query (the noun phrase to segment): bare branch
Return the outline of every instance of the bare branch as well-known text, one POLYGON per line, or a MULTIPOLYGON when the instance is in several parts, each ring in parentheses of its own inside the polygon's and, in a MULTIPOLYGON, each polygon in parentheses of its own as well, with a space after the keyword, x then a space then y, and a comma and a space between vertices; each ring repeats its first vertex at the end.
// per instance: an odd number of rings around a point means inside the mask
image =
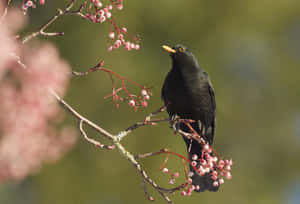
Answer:
POLYGON ((71 11, 74 5, 77 0, 71 0, 69 4, 67 5, 65 9, 57 9, 57 11, 56 15, 51 18, 47 23, 40 27, 39 31, 34 32, 27 36, 23 38, 22 43, 24 44, 33 38, 39 36, 39 35, 48 36, 59 36, 64 35, 64 32, 45 32, 46 29, 52 24, 60 17, 69 14, 75 14, 81 17, 85 18, 83 14, 80 12, 82 9, 83 3, 78 11, 71 11))
POLYGON ((56 92, 51 89, 50 88, 50 93, 57 99, 60 104, 76 118, 83 121, 88 125, 112 141, 115 139, 115 136, 105 130, 87 119, 81 115, 76 111, 68 104, 61 98, 60 98, 56 92))
POLYGON ((164 193, 171 193, 178 190, 182 188, 182 186, 171 189, 169 189, 163 188, 157 185, 147 174, 142 168, 140 164, 136 161, 136 157, 128 151, 125 148, 120 142, 120 138, 122 138, 123 137, 119 135, 129 134, 131 132, 122 131, 116 135, 114 135, 105 130, 99 126, 90 121, 81 115, 76 111, 68 104, 61 98, 58 95, 55 91, 51 90, 50 91, 50 92, 66 110, 72 114, 79 122, 79 128, 81 133, 87 141, 94 145, 98 147, 102 147, 101 143, 93 139, 89 138, 83 128, 83 123, 84 123, 103 135, 107 138, 111 140, 113 144, 126 159, 135 167, 142 177, 144 183, 145 181, 148 183, 169 203, 171 204, 172 202, 168 196, 164 193))

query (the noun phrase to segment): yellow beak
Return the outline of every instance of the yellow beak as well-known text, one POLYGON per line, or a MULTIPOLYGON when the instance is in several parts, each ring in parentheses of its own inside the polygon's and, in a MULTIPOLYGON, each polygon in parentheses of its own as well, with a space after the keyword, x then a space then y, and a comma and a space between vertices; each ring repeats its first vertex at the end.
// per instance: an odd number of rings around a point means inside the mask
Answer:
POLYGON ((172 53, 176 53, 176 50, 175 50, 168 46, 164 45, 161 47, 167 51, 167 52, 172 53))

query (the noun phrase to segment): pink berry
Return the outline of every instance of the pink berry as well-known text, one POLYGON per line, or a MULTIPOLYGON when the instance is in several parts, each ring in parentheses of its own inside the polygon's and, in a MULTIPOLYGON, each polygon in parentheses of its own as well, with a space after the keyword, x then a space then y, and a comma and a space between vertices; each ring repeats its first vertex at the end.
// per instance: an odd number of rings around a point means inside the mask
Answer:
POLYGON ((207 151, 210 149, 209 145, 207 144, 204 145, 204 150, 207 151))
POLYGON ((103 9, 101 9, 97 12, 100 16, 104 16, 105 12, 104 13, 103 9))
POLYGON ((135 45, 136 44, 132 43, 130 45, 132 49, 135 49, 135 45))
POLYGON ((178 178, 179 176, 179 174, 180 173, 176 172, 173 174, 174 178, 178 178))
POLYGON ((230 172, 228 172, 226 173, 226 177, 229 181, 232 177, 232 176, 230 172))
POLYGON ((218 181, 214 181, 213 184, 213 186, 217 187, 219 185, 218 181))
POLYGON ((190 178, 188 178, 187 181, 189 184, 192 184, 192 179, 190 178))
POLYGON ((127 28, 123 27, 122 29, 121 27, 121 31, 124 33, 125 33, 127 32, 127 28))
POLYGON ((203 170, 207 173, 211 172, 210 171, 210 168, 206 168, 203 170))
POLYGON ((195 154, 192 156, 192 160, 197 160, 198 158, 197 154, 195 154))
POLYGON ((124 46, 127 51, 130 51, 131 49, 130 42, 125 42, 124 46))
POLYGON ((106 13, 110 12, 109 11, 107 7, 106 7, 102 9, 104 10, 103 11, 106 13))
POLYGON ((228 165, 224 168, 228 171, 232 170, 231 169, 230 165, 228 165))
POLYGON ((222 177, 220 180, 219 178, 219 183, 222 184, 224 183, 224 179, 222 177))
POLYGON ((196 185, 195 188, 195 190, 199 191, 200 190, 200 186, 198 185, 196 185))
POLYGON ((125 39, 124 38, 123 34, 119 34, 118 37, 118 39, 123 40, 121 39, 125 39))
POLYGON ((170 171, 166 168, 163 168, 162 172, 164 173, 168 173, 170 171))
POLYGON ((109 46, 108 49, 109 52, 113 50, 113 46, 109 46))
POLYGON ((203 159, 200 160, 201 165, 205 166, 207 163, 207 161, 203 159))
POLYGON ((220 160, 218 164, 219 168, 223 168, 225 164, 224 160, 220 160))
POLYGON ((121 10, 123 9, 123 4, 118 4, 117 7, 120 11, 121 10))
POLYGON ((30 0, 28 1, 27 1, 25 5, 28 7, 32 7, 34 5, 32 1, 30 0))
POLYGON ((218 174, 218 172, 217 171, 213 171, 212 174, 213 176, 217 176, 218 174))
POLYGON ((217 176, 213 175, 211 178, 216 181, 218 178, 217 176))
POLYGON ((185 191, 181 191, 181 195, 184 196, 186 195, 186 192, 185 191))
POLYGON ((122 42, 120 40, 116 40, 114 44, 115 49, 116 48, 119 48, 121 46, 122 42))
POLYGON ((130 106, 134 107, 135 105, 135 101, 134 100, 130 100, 129 103, 130 106))
POLYGON ((107 7, 110 11, 111 9, 112 11, 113 7, 112 5, 108 5, 107 7))
POLYGON ((112 15, 111 12, 107 12, 106 15, 107 18, 111 18, 112 15))
POLYGON ((114 39, 115 35, 115 33, 114 32, 110 32, 109 34, 109 38, 114 39))
POLYGON ((175 182, 175 180, 174 179, 170 179, 169 182, 170 184, 174 184, 175 182))
POLYGON ((142 89, 141 94, 142 96, 146 96, 148 94, 146 90, 144 89, 142 89))
POLYGON ((42 5, 46 4, 45 3, 45 0, 41 0, 38 2, 42 5))
POLYGON ((95 6, 99 7, 98 8, 102 7, 102 3, 98 0, 95 1, 95 6))
POLYGON ((144 101, 141 103, 143 107, 147 107, 147 105, 148 105, 146 101, 144 101))
POLYGON ((196 161, 192 161, 191 164, 194 168, 197 164, 197 162, 196 161))
POLYGON ((103 23, 106 19, 107 18, 103 15, 101 16, 100 17, 100 23, 103 23))
POLYGON ((138 44, 136 44, 135 47, 136 50, 139 50, 140 49, 140 45, 138 44))
POLYGON ((216 157, 212 157, 212 161, 215 162, 219 161, 218 160, 218 158, 216 157))
POLYGON ((151 195, 149 198, 150 201, 154 201, 154 199, 151 195))

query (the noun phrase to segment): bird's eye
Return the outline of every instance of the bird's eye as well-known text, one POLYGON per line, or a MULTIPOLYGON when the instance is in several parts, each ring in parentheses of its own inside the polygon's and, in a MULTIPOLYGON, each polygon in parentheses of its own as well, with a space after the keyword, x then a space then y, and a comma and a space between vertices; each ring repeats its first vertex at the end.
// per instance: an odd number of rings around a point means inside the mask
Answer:
POLYGON ((181 52, 185 52, 185 48, 181 47, 179 47, 179 51, 181 52))

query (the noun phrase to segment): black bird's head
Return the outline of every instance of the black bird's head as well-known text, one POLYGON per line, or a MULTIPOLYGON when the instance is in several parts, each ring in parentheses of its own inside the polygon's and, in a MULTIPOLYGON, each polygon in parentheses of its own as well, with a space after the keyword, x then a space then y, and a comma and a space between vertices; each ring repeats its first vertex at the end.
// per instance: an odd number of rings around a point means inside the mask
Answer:
POLYGON ((170 47, 165 45, 161 46, 169 53, 172 59, 173 65, 173 67, 192 68, 200 69, 199 65, 197 60, 193 54, 189 49, 182 45, 177 45, 174 47, 170 47))

